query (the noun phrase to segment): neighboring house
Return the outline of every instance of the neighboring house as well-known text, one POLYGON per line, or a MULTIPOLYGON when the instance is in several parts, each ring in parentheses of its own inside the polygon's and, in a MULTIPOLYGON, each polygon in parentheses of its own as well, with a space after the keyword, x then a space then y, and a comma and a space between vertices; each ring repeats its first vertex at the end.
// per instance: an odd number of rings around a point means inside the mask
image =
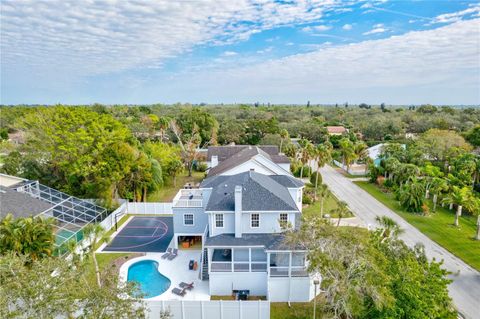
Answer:
MULTIPOLYGON (((49 218, 53 218, 54 222, 53 229, 56 237, 55 244, 55 248, 61 248, 64 243, 71 240, 80 241, 83 237, 82 230, 87 224, 95 222, 100 222, 107 212, 105 208, 99 206, 88 201, 74 197, 39 183, 38 181, 25 179, 0 173, 0 219, 4 218, 7 214, 11 214, 16 218, 35 216, 49 218)), ((66 250, 59 249, 59 254, 65 254, 66 250)))
MULTIPOLYGON (((201 184, 199 189, 181 189, 173 201, 174 237, 175 247, 191 237, 202 240, 201 278, 209 281, 210 295, 231 295, 238 290, 248 290, 250 295, 267 297, 269 301, 288 302, 305 302, 314 298, 314 288, 313 281, 307 270, 306 250, 301 247, 285 245, 282 225, 288 224, 295 228, 299 227, 302 205, 303 182, 295 178, 283 170, 278 174, 266 174, 250 167, 258 163, 245 165, 244 156, 238 152, 240 160, 237 166, 230 164, 229 159, 238 157, 230 156, 222 162, 229 163, 226 168, 209 175, 201 184)), ((263 155, 258 147, 242 149, 250 155, 250 151, 263 155)), ((271 161, 266 167, 276 166, 271 161)))
POLYGON ((347 129, 343 126, 328 126, 326 127, 328 135, 342 135, 346 133, 348 133, 348 129, 347 129))
POLYGON ((254 146, 237 145, 233 146, 227 146, 209 147, 207 155, 208 176, 221 175, 234 175, 240 172, 251 170, 268 175, 290 175, 290 161, 288 157, 279 153, 277 146, 254 146))
MULTIPOLYGON (((378 144, 368 148, 367 151, 368 151, 368 155, 373 161, 375 165, 375 166, 379 166, 382 159, 381 154, 383 146, 387 144, 388 143, 381 143, 379 144, 378 144)), ((403 143, 402 146, 405 150, 406 146, 405 143, 404 145, 403 143)))

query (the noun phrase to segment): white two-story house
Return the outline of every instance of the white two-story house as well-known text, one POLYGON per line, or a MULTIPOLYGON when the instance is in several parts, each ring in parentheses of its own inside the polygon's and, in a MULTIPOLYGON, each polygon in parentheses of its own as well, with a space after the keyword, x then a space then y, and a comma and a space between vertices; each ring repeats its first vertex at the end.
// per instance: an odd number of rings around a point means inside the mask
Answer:
MULTIPOLYGON (((222 162, 228 164, 228 168, 214 174, 210 171, 209 176, 203 181, 198 189, 184 189, 179 192, 173 203, 175 242, 178 246, 181 241, 193 237, 197 241, 202 240, 202 278, 209 281, 210 295, 231 295, 238 291, 246 291, 253 296, 265 296, 271 301, 286 301, 299 302, 311 300, 314 296, 313 281, 307 270, 306 252, 302 247, 287 245, 284 240, 283 225, 288 223, 293 228, 298 227, 301 218, 303 183, 288 173, 278 172, 284 174, 264 174, 263 165, 260 173, 257 160, 246 160, 242 157, 237 167, 233 166, 228 158, 222 162)), ((258 149, 252 151, 253 147, 238 152, 254 157, 258 155, 258 149)), ((278 169, 276 163, 265 161, 267 169, 278 169)))

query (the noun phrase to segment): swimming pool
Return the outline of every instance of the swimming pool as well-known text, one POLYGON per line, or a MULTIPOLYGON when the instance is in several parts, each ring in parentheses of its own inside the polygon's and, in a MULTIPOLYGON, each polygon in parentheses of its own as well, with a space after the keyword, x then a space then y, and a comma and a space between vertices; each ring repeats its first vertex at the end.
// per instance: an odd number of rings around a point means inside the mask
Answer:
POLYGON ((127 281, 134 281, 139 283, 141 291, 145 294, 145 298, 151 298, 159 295, 166 291, 170 286, 171 282, 168 278, 161 274, 158 270, 158 262, 151 260, 142 260, 144 261, 137 262, 131 265, 128 269, 128 274, 127 281))

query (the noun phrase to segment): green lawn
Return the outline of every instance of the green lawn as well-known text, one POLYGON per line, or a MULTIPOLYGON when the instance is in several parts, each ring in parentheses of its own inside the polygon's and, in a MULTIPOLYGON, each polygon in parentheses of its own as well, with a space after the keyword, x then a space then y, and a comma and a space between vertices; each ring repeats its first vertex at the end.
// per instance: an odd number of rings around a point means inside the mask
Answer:
POLYGON ((354 182, 360 187, 369 193, 385 205, 394 211, 427 236, 436 242, 474 268, 480 271, 480 241, 473 240, 476 232, 476 218, 464 214, 460 219, 460 227, 456 228, 453 224, 455 215, 453 211, 440 207, 437 208, 437 212, 426 216, 410 213, 405 211, 394 198, 392 194, 383 192, 374 184, 366 182, 354 182))
MULTIPOLYGON (((292 303, 289 308, 288 303, 272 302, 270 309, 271 309, 270 316, 271 319, 308 319, 313 318, 313 303, 292 303)), ((322 315, 320 311, 320 307, 317 307, 317 318, 322 318, 322 315)))
MULTIPOLYGON (((302 211, 302 215, 306 217, 309 217, 315 215, 320 215, 321 209, 321 202, 319 198, 317 201, 312 204, 308 205, 304 205, 304 207, 302 211)), ((325 200, 324 205, 324 214, 331 214, 329 215, 333 218, 339 217, 336 215, 338 214, 331 212, 337 208, 337 203, 338 201, 334 195, 331 195, 325 200)), ((346 217, 350 217, 354 215, 349 215, 351 216, 343 216, 346 217)))
POLYGON ((205 173, 201 172, 193 172, 191 177, 187 177, 187 171, 182 175, 177 177, 176 186, 173 185, 173 181, 169 181, 160 189, 154 193, 147 195, 147 202, 168 202, 173 200, 179 189, 183 187, 186 183, 190 183, 195 184, 200 182, 205 178, 205 173))

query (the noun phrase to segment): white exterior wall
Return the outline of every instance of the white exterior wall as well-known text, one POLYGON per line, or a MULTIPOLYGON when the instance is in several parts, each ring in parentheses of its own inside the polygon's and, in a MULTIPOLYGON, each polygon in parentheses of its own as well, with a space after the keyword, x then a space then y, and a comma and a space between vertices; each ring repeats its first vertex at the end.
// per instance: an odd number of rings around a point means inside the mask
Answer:
MULTIPOLYGON (((260 222, 260 227, 256 228, 251 228, 251 213, 242 212, 242 234, 251 233, 277 233, 282 231, 279 221, 280 217, 280 212, 259 212, 260 222)), ((209 220, 210 226, 209 228, 210 232, 210 236, 214 236, 225 233, 229 233, 231 234, 235 233, 235 217, 234 212, 224 212, 224 228, 219 228, 215 227, 215 213, 211 212, 209 220)), ((289 221, 294 228, 295 226, 295 215, 299 213, 288 213, 288 223, 289 221)))
POLYGON ((279 163, 276 165, 278 165, 286 171, 288 172, 292 172, 291 171, 290 163, 279 163))
MULTIPOLYGON (((268 277, 268 297, 269 301, 274 302, 307 302, 313 299, 314 295, 314 289, 313 280, 309 277, 268 277)), ((320 289, 317 289, 317 294, 318 294, 320 289)))
POLYGON ((213 213, 213 212, 209 214, 209 223, 210 236, 214 236, 225 233, 235 233, 235 216, 233 211, 231 212, 217 212, 213 213), (217 214, 223 214, 224 222, 224 227, 222 228, 217 228, 215 225, 215 214, 219 213, 217 214))
MULTIPOLYGON (((282 231, 279 221, 280 217, 280 212, 259 212, 260 223, 260 227, 256 228, 251 228, 251 213, 245 213, 245 211, 242 215, 242 231, 244 234, 249 233, 277 233, 282 231)), ((288 220, 294 227, 295 219, 295 213, 288 213, 288 220)))
POLYGON ((250 295, 261 296, 267 296, 267 272, 230 272, 226 273, 218 272, 210 272, 209 279, 210 295, 231 295, 233 290, 250 290, 250 295))
POLYGON ((302 212, 302 195, 303 189, 301 188, 288 188, 288 190, 293 199, 296 204, 296 205, 300 212, 301 210, 302 212))

